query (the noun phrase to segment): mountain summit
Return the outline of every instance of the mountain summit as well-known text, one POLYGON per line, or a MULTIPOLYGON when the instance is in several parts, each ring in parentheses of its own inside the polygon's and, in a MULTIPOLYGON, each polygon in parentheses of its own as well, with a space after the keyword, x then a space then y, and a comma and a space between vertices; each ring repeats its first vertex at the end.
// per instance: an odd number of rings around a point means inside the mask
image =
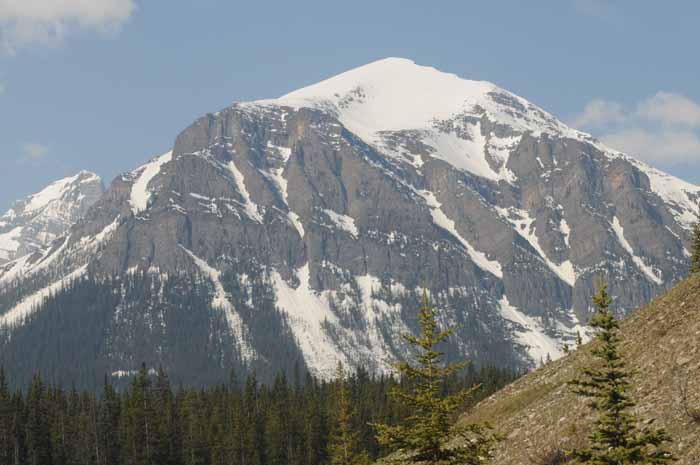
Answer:
POLYGON ((19 257, 36 252, 50 245, 52 241, 66 233, 75 222, 86 213, 89 207, 97 201, 104 189, 100 177, 90 172, 82 171, 74 176, 59 180, 49 185, 41 191, 15 203, 12 208, 0 217, 0 266, 19 257))
MULTIPOLYGON (((60 314, 64 325, 84 320, 88 307, 93 330, 87 333, 100 352, 87 363, 89 375, 101 380, 102 373, 128 373, 142 362, 163 366, 183 381, 204 382, 217 379, 230 368, 255 369, 261 374, 301 366, 323 376, 330 375, 339 361, 383 373, 407 354, 398 334, 415 330, 421 292, 428 289, 444 323, 459 326, 447 353, 450 359, 468 357, 479 362, 522 367, 562 355, 562 345, 584 332, 595 279, 602 275, 609 281, 621 313, 634 309, 687 275, 690 227, 698 212, 699 188, 656 170, 565 125, 540 108, 492 84, 466 80, 404 59, 390 58, 363 66, 275 99, 235 104, 200 118, 178 135, 171 151, 118 178, 78 224, 44 256, 8 264, 0 280, 0 324, 12 328, 4 348, 6 360, 32 353, 31 340, 59 344, 50 322, 60 314)), ((61 334, 63 345, 78 333, 61 334)))

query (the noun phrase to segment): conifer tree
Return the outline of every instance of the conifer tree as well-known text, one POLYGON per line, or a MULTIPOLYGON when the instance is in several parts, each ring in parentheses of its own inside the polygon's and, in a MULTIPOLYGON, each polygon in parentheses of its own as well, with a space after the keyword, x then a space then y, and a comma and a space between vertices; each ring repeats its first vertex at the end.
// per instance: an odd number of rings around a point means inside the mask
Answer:
POLYGON ((12 439, 12 425, 11 420, 12 410, 11 399, 8 385, 3 367, 0 365, 0 463, 12 463, 13 442, 12 439))
POLYGON ((691 264, 690 273, 695 274, 700 273, 700 220, 694 225, 693 232, 692 247, 691 260, 691 264))
MULTIPOLYGON (((203 465, 207 463, 206 458, 206 419, 203 414, 203 407, 200 397, 196 391, 188 390, 185 396, 183 408, 183 426, 182 449, 183 463, 186 465, 203 465)), ((249 463, 242 460, 241 463, 249 463)))
POLYGON ((174 423, 175 423, 174 400, 170 384, 169 377, 163 368, 159 367, 152 385, 153 418, 151 422, 152 426, 149 431, 151 439, 152 449, 151 457, 154 464, 162 464, 173 463, 176 459, 175 446, 177 441, 174 423))
POLYGON ((153 465, 154 416, 152 398, 152 383, 144 363, 141 367, 131 384, 131 395, 127 412, 128 418, 127 434, 128 448, 128 463, 133 464, 153 465))
POLYGON ((369 454, 360 450, 359 441, 359 434, 355 429, 354 425, 356 413, 352 404, 342 363, 339 363, 336 372, 336 377, 334 389, 334 403, 333 427, 331 434, 329 448, 330 461, 331 465, 366 465, 370 463, 369 454))
POLYGON ((439 330, 435 314, 426 293, 424 293, 422 307, 419 314, 421 331, 419 336, 403 335, 404 339, 418 350, 415 366, 405 361, 395 367, 409 384, 409 390, 405 391, 398 387, 391 392, 397 401, 404 404, 411 412, 403 425, 374 424, 379 442, 398 454, 396 460, 436 465, 479 465, 489 462, 498 438, 485 426, 475 424, 463 426, 453 426, 457 411, 474 392, 477 387, 463 390, 455 394, 443 397, 441 392, 444 381, 453 374, 465 367, 468 363, 443 364, 442 359, 444 355, 437 347, 452 334, 454 328, 439 330), (459 437, 459 445, 448 445, 447 441, 459 437))
POLYGON ((308 373, 305 386, 308 391, 308 396, 306 400, 306 414, 304 420, 304 428, 306 439, 304 447, 305 463, 325 463, 327 458, 326 456, 327 434, 327 412, 323 405, 321 389, 318 382, 308 373))
POLYGON ((28 459, 28 465, 51 465, 52 461, 51 456, 51 444, 50 431, 48 421, 48 415, 46 407, 47 403, 45 398, 46 390, 44 385, 38 375, 35 375, 31 384, 27 397, 27 416, 26 435, 28 459))
POLYGON ((642 429, 638 428, 639 419, 629 412, 636 405, 629 393, 632 387, 631 372, 626 366, 620 352, 619 346, 622 340, 619 331, 619 325, 609 308, 612 300, 607 291, 607 284, 601 282, 599 291, 593 298, 593 302, 597 309, 596 315, 591 319, 590 326, 598 331, 592 353, 599 362, 596 366, 583 369, 581 376, 569 383, 575 393, 590 400, 588 404, 598 415, 589 438, 589 446, 571 451, 574 458, 581 464, 598 465, 627 465, 638 464, 653 465, 670 463, 674 460, 672 455, 662 446, 671 439, 664 430, 647 427, 642 429))
POLYGON ((266 453, 265 455, 270 465, 289 465, 290 453, 290 428, 289 424, 290 416, 290 409, 294 407, 289 403, 289 389, 286 378, 281 372, 275 379, 272 387, 270 405, 269 403, 265 427, 266 453))
POLYGON ((100 437, 99 441, 102 452, 103 463, 108 464, 116 464, 120 463, 120 443, 118 434, 120 411, 120 405, 118 395, 114 388, 108 381, 105 375, 104 385, 102 395, 102 401, 100 405, 99 416, 99 431, 100 437))

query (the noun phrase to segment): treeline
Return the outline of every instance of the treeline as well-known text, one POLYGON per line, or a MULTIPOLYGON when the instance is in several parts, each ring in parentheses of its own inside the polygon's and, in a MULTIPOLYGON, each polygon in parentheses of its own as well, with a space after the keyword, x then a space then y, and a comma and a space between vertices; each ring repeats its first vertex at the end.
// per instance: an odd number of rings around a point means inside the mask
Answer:
MULTIPOLYGON (((118 390, 106 380, 101 393, 68 389, 55 385, 46 385, 39 375, 35 376, 27 389, 12 392, 4 370, 0 371, 0 465, 66 465, 70 464, 129 465, 297 465, 339 463, 333 455, 341 453, 337 443, 351 431, 364 458, 375 459, 389 452, 378 444, 372 424, 401 424, 411 413, 404 404, 390 395, 393 390, 410 388, 410 381, 398 381, 391 377, 376 377, 362 370, 334 381, 321 381, 309 375, 291 380, 281 373, 270 385, 259 383, 254 374, 240 381, 233 374, 227 383, 203 389, 172 387, 166 371, 148 372, 144 366, 126 389, 118 390)), ((486 367, 478 369, 468 367, 459 374, 444 379, 439 387, 444 396, 480 385, 467 402, 474 403, 518 377, 511 371, 486 367)))

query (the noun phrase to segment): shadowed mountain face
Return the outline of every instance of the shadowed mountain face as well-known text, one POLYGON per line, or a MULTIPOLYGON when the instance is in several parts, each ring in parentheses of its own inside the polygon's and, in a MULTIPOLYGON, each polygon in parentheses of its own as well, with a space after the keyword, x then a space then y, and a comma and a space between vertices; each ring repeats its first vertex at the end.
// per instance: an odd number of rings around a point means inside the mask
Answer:
MULTIPOLYGON (((323 376, 332 374, 338 362, 384 372, 408 350, 397 336, 414 328, 422 289, 428 289, 445 325, 457 325, 456 337, 446 351, 450 357, 521 367, 560 356, 563 344, 585 330, 595 278, 607 277, 621 313, 641 305, 687 274, 689 230, 697 212, 700 189, 657 171, 566 126, 536 106, 487 82, 470 81, 401 59, 385 59, 348 72, 275 100, 237 104, 199 119, 178 136, 171 151, 118 178, 78 224, 47 253, 11 262, 0 277, 0 323, 29 332, 48 304, 57 306, 54 295, 75 292, 74 287, 117 279, 189 289, 204 301, 203 318, 222 320, 216 331, 189 342, 201 347, 218 340, 200 355, 222 369, 235 366, 274 371, 295 363, 323 376)), ((142 359, 187 373, 166 354, 184 342, 172 336, 166 318, 159 313, 182 295, 170 292, 127 294, 122 283, 118 305, 103 310, 100 369, 117 373, 132 371, 142 359), (126 326, 139 333, 147 348, 139 352, 123 338, 126 326), (142 309, 125 317, 119 306, 142 309)))
MULTIPOLYGON (((670 448, 680 465, 696 465, 700 454, 700 430, 697 420, 693 420, 693 411, 700 412, 700 391, 697 387, 700 380, 700 277, 694 275, 632 315, 622 323, 622 335, 624 339, 621 352, 628 367, 635 371, 632 395, 637 403, 634 411, 642 420, 667 430, 673 439, 670 448)), ((545 463, 542 458, 555 452, 584 447, 587 435, 595 418, 586 404, 586 400, 572 394, 567 382, 580 376, 582 369, 594 363, 589 344, 573 353, 522 378, 476 406, 462 421, 492 421, 507 438, 499 446, 495 464, 518 465, 525 463, 545 463)))

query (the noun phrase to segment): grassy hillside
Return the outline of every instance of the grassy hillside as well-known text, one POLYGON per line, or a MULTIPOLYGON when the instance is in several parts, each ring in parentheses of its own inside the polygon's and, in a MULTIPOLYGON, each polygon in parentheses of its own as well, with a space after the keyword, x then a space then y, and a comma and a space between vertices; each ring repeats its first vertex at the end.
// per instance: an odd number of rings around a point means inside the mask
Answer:
MULTIPOLYGON (((636 369, 634 397, 638 401, 637 412, 644 420, 655 419, 655 425, 665 427, 675 440, 671 449, 679 458, 678 465, 700 465, 700 416, 694 420, 688 409, 700 412, 700 276, 688 279, 627 318, 621 326, 625 341, 621 349, 629 367, 636 369)), ((508 437, 500 445, 495 463, 499 465, 552 465, 562 463, 551 459, 557 452, 580 444, 586 437, 593 418, 584 400, 571 394, 566 383, 577 375, 581 367, 591 364, 590 344, 524 377, 480 403, 459 421, 489 421, 508 437)))

